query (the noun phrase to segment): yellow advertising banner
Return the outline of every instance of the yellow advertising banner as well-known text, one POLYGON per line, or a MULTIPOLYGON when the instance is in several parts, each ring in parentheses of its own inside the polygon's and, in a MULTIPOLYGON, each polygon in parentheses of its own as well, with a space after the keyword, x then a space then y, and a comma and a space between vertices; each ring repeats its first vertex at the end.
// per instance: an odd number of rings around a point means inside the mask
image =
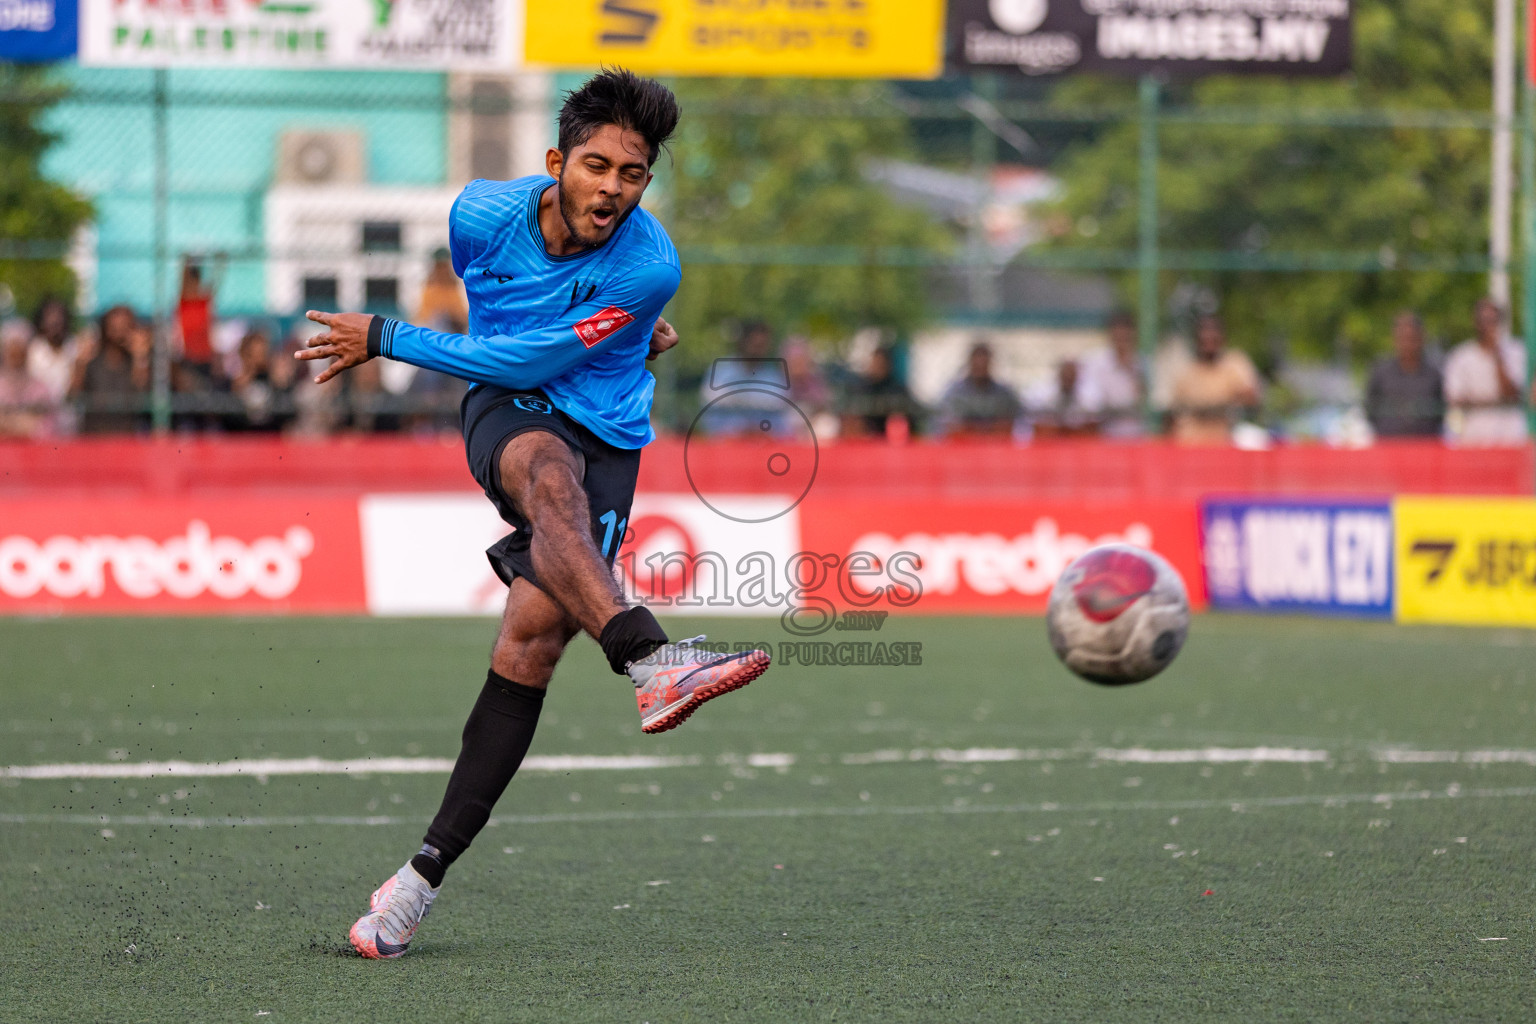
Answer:
POLYGON ((1397 618, 1404 622, 1536 625, 1536 500, 1513 498, 1455 498, 1403 497, 1394 501, 1397 575, 1397 618))
POLYGON ((941 73, 945 0, 526 0, 525 53, 528 63, 557 68, 585 68, 615 64, 638 72, 706 76, 734 76, 934 78, 941 73))

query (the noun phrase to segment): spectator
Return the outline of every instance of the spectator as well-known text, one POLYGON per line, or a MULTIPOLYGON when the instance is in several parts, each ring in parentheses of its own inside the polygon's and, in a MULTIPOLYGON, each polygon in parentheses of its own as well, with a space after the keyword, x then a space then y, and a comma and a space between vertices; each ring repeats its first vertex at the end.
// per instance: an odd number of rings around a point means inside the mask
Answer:
POLYGON ((1106 436, 1118 438, 1139 438, 1144 432, 1142 408, 1146 375, 1139 353, 1136 321, 1130 313, 1118 310, 1110 318, 1108 324, 1109 347, 1092 350, 1079 364, 1079 393, 1083 407, 1097 419, 1100 432, 1106 436))
POLYGON ((42 381, 55 401, 61 403, 68 395, 80 356, 82 344, 80 339, 72 330, 72 316, 69 306, 61 299, 49 296, 39 303, 33 318, 34 336, 28 351, 28 367, 32 376, 42 381))
POLYGON ((1372 369, 1367 384, 1365 402, 1367 419, 1379 437, 1438 437, 1442 431, 1445 408, 1442 375, 1425 357, 1423 327, 1420 318, 1412 311, 1401 311, 1394 318, 1392 332, 1393 354, 1378 361, 1372 369))
POLYGON ((134 432, 143 423, 143 409, 149 383, 152 340, 149 330, 141 324, 129 306, 119 305, 107 310, 100 318, 94 346, 83 346, 72 390, 83 402, 85 407, 81 420, 81 431, 89 434, 134 432))
POLYGON ((61 402, 51 391, 47 384, 31 372, 29 366, 29 350, 32 339, 32 325, 18 318, 0 325, 0 437, 25 438, 45 436, 56 431, 61 402))
MULTIPOLYGON (((402 429, 418 433, 457 432, 459 425, 459 404, 468 386, 464 381, 443 373, 396 363, 385 367, 383 379, 386 390, 392 390, 405 397, 404 406, 414 411, 402 418, 402 429), (403 371, 409 378, 402 384, 389 376, 389 370, 403 371)), ((468 305, 462 284, 454 273, 449 250, 441 247, 433 253, 433 262, 424 284, 413 323, 448 333, 465 333, 468 329, 468 305)))
POLYGON ((290 392, 295 414, 291 427, 294 433, 307 437, 322 437, 332 434, 340 427, 345 416, 344 401, 344 386, 338 387, 335 383, 315 384, 311 373, 306 372, 307 364, 299 366, 293 354, 304 347, 308 339, 325 330, 306 320, 298 320, 294 325, 277 358, 279 362, 295 365, 290 392))
POLYGON ((1014 391, 992 377, 993 353, 991 346, 983 340, 973 342, 968 356, 966 372, 951 384, 940 401, 939 430, 950 436, 1010 436, 1023 407, 1014 391))
POLYGON ((439 248, 433 254, 433 263, 423 287, 414 323, 435 330, 451 333, 465 333, 468 329, 468 306, 463 287, 453 270, 448 248, 439 248))
POLYGON ((382 359, 372 359, 354 368, 346 376, 346 398, 349 424, 353 430, 362 433, 391 433, 400 431, 401 420, 397 410, 398 399, 384 388, 381 373, 382 359))
POLYGON ((1034 436, 1047 438, 1090 435, 1097 431, 1097 423, 1094 412, 1087 405, 1084 399, 1084 385, 1078 361, 1067 359, 1058 364, 1056 373, 1044 389, 1032 389, 1029 403, 1032 419, 1031 427, 1034 436))
POLYGON ((214 355, 212 340, 214 285, 204 280, 202 266, 194 256, 185 256, 183 263, 182 279, 177 311, 177 322, 181 343, 181 358, 204 377, 210 376, 214 355))
POLYGON ((1485 297, 1474 306, 1475 336, 1454 348, 1447 359, 1444 370, 1444 397, 1455 414, 1454 441, 1472 445, 1503 445, 1523 443, 1527 436, 1527 421, 1522 403, 1527 369, 1525 347, 1508 336, 1504 328, 1503 312, 1493 300, 1485 297))
POLYGON ((801 435, 805 434, 805 423, 809 422, 813 433, 825 430, 835 435, 837 428, 836 419, 828 420, 833 403, 832 389, 809 341, 800 337, 793 337, 786 340, 781 350, 789 387, 789 400, 803 417, 790 415, 790 434, 801 435))
POLYGON ((230 391, 238 400, 241 411, 228 417, 225 426, 230 431, 271 431, 279 429, 288 412, 287 391, 292 379, 293 367, 290 361, 275 366, 271 354, 271 342, 265 330, 258 328, 248 332, 241 341, 239 348, 240 369, 230 383, 230 391))
POLYGON ((842 418, 842 434, 851 437, 877 437, 899 440, 916 429, 923 410, 896 375, 894 352, 890 346, 881 346, 873 352, 865 371, 853 382, 845 396, 842 418))
POLYGON ((794 430, 789 417, 798 420, 784 402, 789 384, 784 360, 772 358, 774 338, 771 328, 760 322, 753 322, 744 326, 737 340, 735 357, 715 360, 701 385, 698 429, 711 436, 736 437, 769 435, 782 436, 794 430))
POLYGON ((1181 444, 1214 445, 1230 443, 1233 425, 1245 414, 1256 410, 1260 401, 1259 379, 1253 364, 1243 352, 1228 348, 1223 320, 1215 315, 1206 315, 1198 319, 1194 359, 1174 381, 1172 398, 1173 436, 1181 444))

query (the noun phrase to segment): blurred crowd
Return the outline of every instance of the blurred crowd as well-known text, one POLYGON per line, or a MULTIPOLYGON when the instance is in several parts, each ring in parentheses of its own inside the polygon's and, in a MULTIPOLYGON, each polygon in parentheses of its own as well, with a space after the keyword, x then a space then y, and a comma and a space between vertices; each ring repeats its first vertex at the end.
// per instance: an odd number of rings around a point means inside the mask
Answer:
MULTIPOLYGON (((714 436, 849 437, 900 441, 912 436, 1012 438, 1100 437, 1123 440, 1164 434, 1183 444, 1265 443, 1265 400, 1285 387, 1229 343, 1223 319, 1210 313, 1195 320, 1186 343, 1161 347, 1149 366, 1139 348, 1135 317, 1120 311, 1106 322, 1102 344, 1014 385, 998 373, 994 341, 978 335, 965 347, 963 365, 932 402, 920 402, 909 386, 910 349, 901 344, 872 344, 839 359, 825 359, 805 337, 778 338, 764 323, 746 323, 736 334, 733 356, 716 360, 699 384, 697 419, 657 425, 714 436)), ((446 376, 383 360, 369 361, 331 384, 316 386, 293 355, 319 329, 306 321, 221 320, 214 316, 212 283, 191 260, 185 266, 167 365, 172 429, 223 433, 280 432, 320 436, 341 432, 455 432, 464 384, 446 376)), ((154 327, 128 306, 112 306, 91 323, 77 324, 66 302, 48 298, 27 318, 0 322, 0 436, 33 438, 146 432, 151 424, 154 327)), ((1391 352, 1372 366, 1357 405, 1365 440, 1400 437, 1441 438, 1470 445, 1517 444, 1526 441, 1529 388, 1524 344, 1509 336, 1504 310, 1486 298, 1471 311, 1469 337, 1445 353, 1428 343, 1420 317, 1405 310, 1390 324, 1391 352)), ((412 322, 447 331, 467 330, 467 305, 445 253, 437 253, 412 322)))
MULTIPOLYGON (((205 282, 200 265, 188 260, 169 340, 168 379, 171 423, 174 430, 222 433, 281 432, 320 436, 341 432, 434 432, 456 430, 463 383, 448 376, 382 360, 370 361, 326 386, 312 384, 310 368, 292 357, 319 328, 306 320, 216 318, 213 307, 213 282, 205 282)), ((77 324, 67 303, 53 298, 42 300, 30 320, 18 317, 0 323, 0 436, 37 438, 146 432, 150 429, 156 326, 127 305, 110 307, 92 322, 77 324)), ((460 333, 467 329, 467 304, 444 251, 435 259, 413 322, 460 333)))
MULTIPOLYGON (((805 434, 903 439, 909 436, 1038 438, 1095 437, 1122 439, 1162 436, 1190 445, 1264 445, 1275 435, 1265 424, 1268 392, 1285 390, 1284 382, 1265 378, 1247 354, 1229 344, 1222 317, 1209 313, 1194 320, 1190 338, 1161 346, 1151 363, 1140 354, 1135 317, 1119 311, 1107 319, 1102 346, 1056 363, 1048 378, 1015 387, 998 378, 994 344, 979 336, 967 348, 964 364, 935 403, 921 404, 909 390, 900 346, 881 346, 866 354, 856 372, 843 362, 819 363, 806 340, 790 337, 776 351, 772 334, 761 324, 748 325, 741 333, 735 358, 720 360, 702 387, 699 429, 716 436, 805 434)), ((1528 406, 1536 397, 1528 386, 1525 346, 1508 333, 1504 311, 1490 299, 1480 299, 1472 312, 1469 337, 1444 354, 1427 343, 1422 321, 1412 310, 1398 313, 1390 327, 1391 352, 1371 366, 1359 404, 1360 428, 1342 439, 1357 444, 1380 438, 1437 438, 1468 445, 1518 445, 1527 439, 1528 406)))

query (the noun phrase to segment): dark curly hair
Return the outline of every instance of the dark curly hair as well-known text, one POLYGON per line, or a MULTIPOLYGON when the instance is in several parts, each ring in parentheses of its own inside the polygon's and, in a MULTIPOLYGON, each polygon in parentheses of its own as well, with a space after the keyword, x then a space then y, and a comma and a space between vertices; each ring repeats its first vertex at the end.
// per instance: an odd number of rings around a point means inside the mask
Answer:
POLYGON ((676 98, 670 90, 655 80, 641 77, 623 68, 605 68, 579 88, 567 94, 558 118, 558 149, 566 156, 603 126, 611 125, 640 134, 651 148, 649 163, 653 164, 676 127, 680 114, 676 98))

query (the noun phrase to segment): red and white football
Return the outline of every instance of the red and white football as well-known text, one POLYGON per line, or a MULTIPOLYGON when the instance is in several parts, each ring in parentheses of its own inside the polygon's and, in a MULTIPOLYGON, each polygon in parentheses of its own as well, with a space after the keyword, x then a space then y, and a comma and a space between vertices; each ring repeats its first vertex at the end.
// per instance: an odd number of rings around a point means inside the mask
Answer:
POLYGON ((1070 670, 1088 681, 1105 685, 1121 685, 1145 681, 1163 670, 1175 659, 1187 636, 1190 614, 1186 588, 1179 574, 1166 560, 1151 551, 1125 544, 1108 544, 1088 550, 1068 565, 1052 589, 1047 612, 1047 625, 1050 641, 1057 656, 1070 670))

